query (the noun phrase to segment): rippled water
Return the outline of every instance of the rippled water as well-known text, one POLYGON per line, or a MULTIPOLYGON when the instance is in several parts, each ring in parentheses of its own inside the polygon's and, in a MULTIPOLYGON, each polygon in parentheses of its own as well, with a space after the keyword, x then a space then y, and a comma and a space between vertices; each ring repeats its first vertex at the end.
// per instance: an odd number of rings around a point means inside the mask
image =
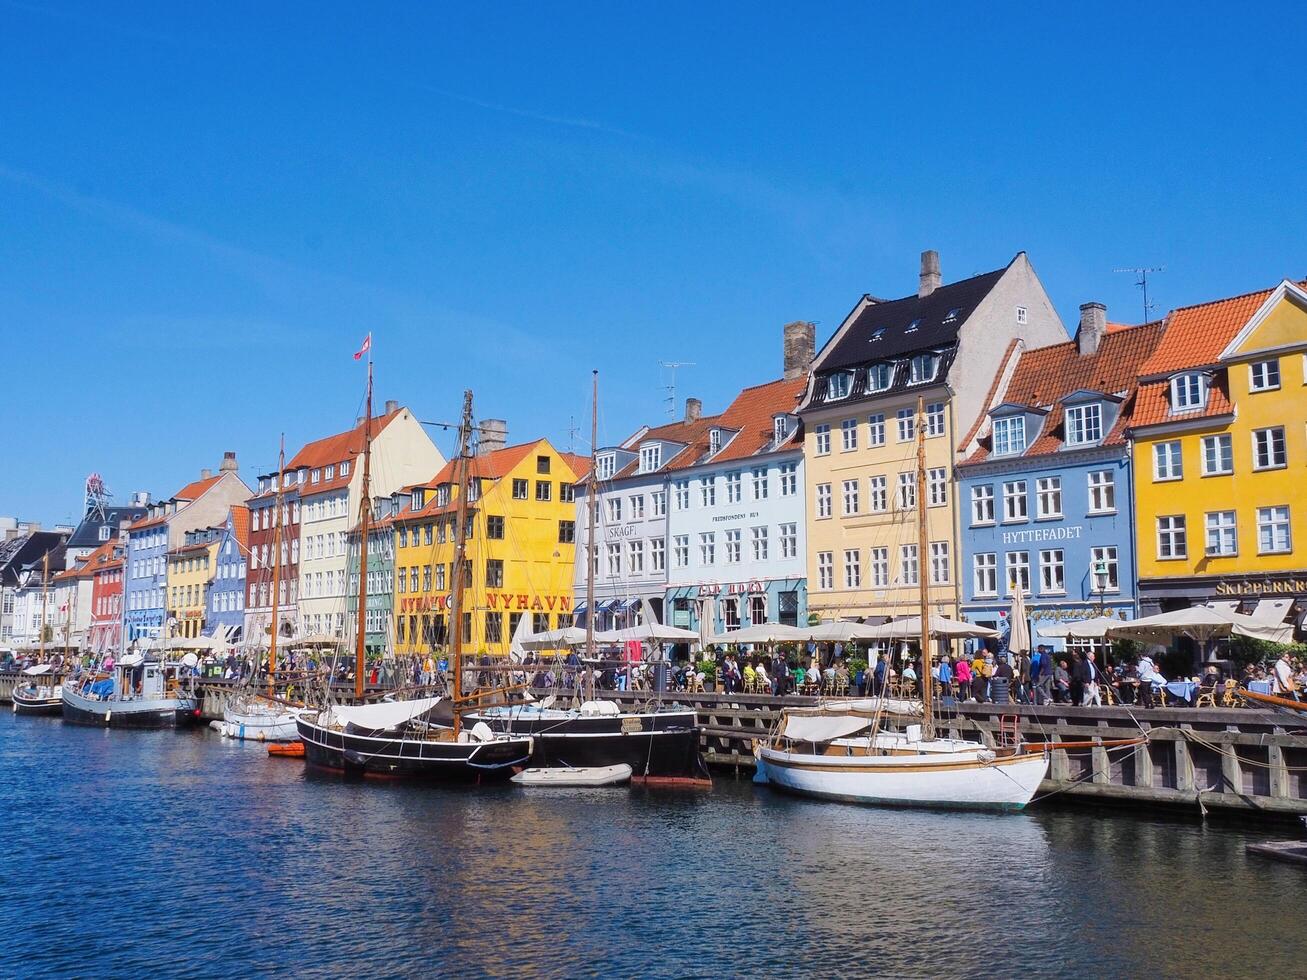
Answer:
POLYGON ((1302 976, 1307 942, 1302 912, 1307 880, 1303 870, 1244 855, 1244 842, 1284 833, 1286 828, 1225 829, 1061 809, 1006 816, 899 812, 796 800, 726 777, 709 794, 632 790, 530 792, 509 786, 475 790, 348 782, 307 772, 301 760, 270 759, 262 747, 225 741, 210 732, 112 732, 14 716, 0 712, 0 792, 10 854, 0 884, 9 936, 0 946, 0 976, 452 975, 888 976, 1302 976))

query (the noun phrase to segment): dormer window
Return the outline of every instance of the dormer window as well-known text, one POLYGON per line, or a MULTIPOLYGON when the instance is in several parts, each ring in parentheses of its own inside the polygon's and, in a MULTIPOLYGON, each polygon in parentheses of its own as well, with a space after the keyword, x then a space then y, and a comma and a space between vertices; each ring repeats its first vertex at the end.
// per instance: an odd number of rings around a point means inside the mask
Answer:
POLYGON ((315 468, 310 471, 310 482, 314 484, 319 483, 321 479, 321 473, 320 469, 315 468))
POLYGON ((323 480, 330 481, 334 479, 335 472, 335 468, 334 464, 328 464, 325 468, 323 480))
POLYGON ((910 384, 918 384, 933 381, 937 375, 939 363, 939 357, 935 354, 921 354, 910 358, 910 384))
POLYGON ((827 377, 827 400, 840 400, 848 397, 851 391, 853 379, 853 371, 839 371, 827 377))
POLYGON ((100 542, 106 542, 110 540, 112 528, 107 524, 100 526, 98 534, 100 542))
POLYGON ((416 512, 422 509, 424 505, 424 493, 422 489, 414 489, 411 493, 410 507, 412 511, 416 512))
POLYGON ((612 478, 615 472, 616 456, 614 453, 604 453, 596 457, 596 477, 600 480, 608 480, 612 478))
POLYGON ((307 469, 301 468, 298 472, 298 483, 301 485, 307 483, 308 475, 307 469))
POLYGON ((470 478, 468 482, 468 502, 476 501, 480 496, 480 480, 477 478, 470 478))
POLYGON ((1184 411, 1200 409, 1206 405, 1208 389, 1208 378, 1204 373, 1192 372, 1175 376, 1171 380, 1171 403, 1173 411, 1184 411))
POLYGON ((868 342, 874 342, 879 341, 884 337, 886 330, 884 327, 879 327, 874 330, 868 342))
POLYGON ((712 428, 709 433, 709 454, 715 454, 720 450, 722 442, 722 435, 721 430, 717 428, 712 428))
POLYGON ((1025 417, 1020 415, 995 419, 993 423, 993 452, 995 456, 1003 456, 1019 454, 1026 448, 1025 417))
POLYGON ((656 443, 642 446, 640 450, 640 471, 646 473, 656 471, 661 465, 662 445, 656 443))
POLYGON ((890 364, 881 363, 870 366, 867 370, 867 387, 869 392, 876 392, 883 391, 889 388, 893 372, 890 364))
POLYGON ((350 465, 349 461, 342 461, 339 465, 339 473, 341 477, 345 477, 349 475, 350 469, 350 465))
POLYGON ((260 494, 268 491, 270 483, 269 479, 266 477, 262 477, 264 478, 260 478, 260 494))
POLYGON ((773 433, 774 443, 778 445, 784 442, 789 437, 789 418, 785 415, 778 415, 774 417, 774 428, 773 433))
POLYGON ((1065 414, 1065 445, 1072 446, 1095 445, 1103 438, 1102 424, 1102 405, 1095 403, 1067 407, 1065 414))
MULTIPOLYGON (((436 502, 437 506, 442 507, 448 506, 450 499, 450 488, 448 484, 443 484, 436 488, 436 502)), ((414 509, 418 509, 422 506, 419 502, 414 509)), ((415 499, 420 494, 420 490, 415 493, 415 499)))

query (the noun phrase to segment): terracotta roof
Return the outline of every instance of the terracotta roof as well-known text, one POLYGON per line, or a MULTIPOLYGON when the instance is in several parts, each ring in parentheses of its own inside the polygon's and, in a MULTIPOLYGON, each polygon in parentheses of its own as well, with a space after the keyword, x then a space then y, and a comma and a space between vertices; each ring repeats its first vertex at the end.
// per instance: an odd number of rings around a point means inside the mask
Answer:
MULTIPOLYGON (((1094 354, 1081 356, 1075 340, 1028 351, 1022 354, 1003 398, 1004 402, 1039 408, 1048 413, 1037 437, 1021 456, 1030 457, 1055 453, 1063 448, 1064 432, 1062 399, 1079 390, 1095 391, 1123 398, 1115 424, 1098 445, 1121 445, 1131 419, 1139 365, 1152 356, 1168 329, 1164 321, 1107 333, 1094 354)), ((990 439, 986 436, 966 462, 979 462, 989 457, 990 439)))
POLYGON ((678 470, 688 468, 703 462, 721 463, 748 459, 765 452, 798 447, 802 443, 797 437, 799 429, 797 423, 781 446, 774 446, 773 417, 778 414, 791 414, 796 411, 797 401, 807 386, 806 375, 790 380, 781 379, 744 389, 724 412, 715 418, 715 426, 739 431, 728 437, 723 446, 710 460, 706 458, 709 448, 709 436, 707 428, 686 452, 681 453, 666 465, 667 470, 678 470))
POLYGON ((626 447, 633 442, 637 449, 628 451, 636 452, 637 456, 614 473, 610 480, 618 480, 635 475, 639 469, 638 446, 642 442, 663 440, 672 443, 683 444, 685 448, 681 449, 675 456, 664 460, 664 467, 668 466, 673 459, 677 459, 692 452, 694 446, 702 439, 706 441, 708 430, 719 423, 720 416, 703 416, 693 421, 683 420, 652 428, 628 439, 621 446, 626 447))
MULTIPOLYGON (((471 459, 468 469, 468 477, 497 480, 502 478, 525 459, 543 440, 538 439, 531 442, 507 447, 475 456, 471 459)), ((457 477, 457 456, 447 462, 425 486, 432 487, 454 482, 457 477)))
MULTIPOLYGON (((1173 374, 1182 370, 1216 365, 1223 350, 1252 317, 1274 290, 1270 288, 1237 296, 1173 310, 1167 317, 1168 327, 1164 340, 1154 353, 1140 368, 1140 378, 1146 379, 1173 374)), ((1298 284, 1307 286, 1307 281, 1298 284)))
POLYGON ((1206 405, 1200 409, 1172 414, 1170 407, 1170 384, 1167 378, 1140 384, 1135 408, 1130 425, 1135 428, 1166 423, 1190 421, 1205 418, 1213 418, 1233 414, 1233 407, 1228 394, 1228 381, 1225 372, 1221 371, 1211 379, 1206 405))
POLYGON ((569 453, 560 452, 559 454, 572 470, 578 483, 589 473, 591 462, 590 457, 569 453))
POLYGON ((233 535, 241 552, 248 552, 250 531, 250 513, 249 508, 241 505, 233 505, 230 510, 233 535))
MULTIPOLYGON (((360 422, 352 429, 307 443, 294 455, 287 465, 288 470, 319 467, 349 459, 362 454, 365 440, 365 423, 360 422)), ((372 439, 376 438, 387 425, 405 409, 401 409, 372 418, 372 439)))
POLYGON ((174 495, 174 499, 192 501, 196 500, 204 493, 222 479, 223 473, 214 476, 189 483, 174 495))
POLYGON ((164 524, 167 520, 168 515, 164 514, 151 518, 148 516, 137 520, 128 525, 128 530, 135 531, 141 530, 164 524))
MULTIPOLYGON (((112 539, 101 544, 83 559, 80 564, 73 568, 66 569, 53 576, 52 580, 57 581, 80 578, 89 578, 104 567, 106 562, 115 560, 113 555, 118 543, 116 539, 112 539)), ((121 564, 121 559, 116 560, 121 564)))

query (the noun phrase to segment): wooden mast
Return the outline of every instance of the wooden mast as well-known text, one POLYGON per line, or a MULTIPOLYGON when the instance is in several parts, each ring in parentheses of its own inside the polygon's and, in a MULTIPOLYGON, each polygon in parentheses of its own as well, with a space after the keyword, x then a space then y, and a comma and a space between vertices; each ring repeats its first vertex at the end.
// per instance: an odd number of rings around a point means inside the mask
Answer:
POLYGON ((284 460, 284 432, 281 437, 274 503, 273 573, 271 587, 272 606, 271 611, 270 645, 268 667, 268 682, 269 694, 275 694, 275 676, 277 661, 277 644, 279 633, 279 617, 280 555, 282 524, 281 512, 285 465, 284 460))
POLYGON ((923 701, 922 740, 929 741, 934 738, 932 691, 933 681, 931 670, 928 582, 929 558, 929 531, 926 514, 927 502, 927 488, 925 433, 924 398, 919 395, 916 420, 917 432, 916 488, 918 535, 918 570, 920 626, 921 672, 920 679, 923 701))
POLYGON ((360 508, 359 585, 356 615, 355 672, 355 697, 362 700, 364 692, 367 584, 368 539, 371 515, 370 470, 373 379, 372 361, 369 356, 366 398, 362 482, 360 508))
POLYGON ((594 587, 595 563, 597 554, 595 538, 597 519, 597 386, 598 370, 592 370, 592 405, 590 471, 587 498, 586 611, 586 638, 585 643, 586 659, 591 662, 587 667, 587 698, 593 700, 594 695, 593 682, 595 595, 594 587))
POLYGON ((468 449, 471 435, 472 417, 472 391, 466 389, 459 429, 459 438, 455 471, 457 482, 455 505, 454 550, 451 589, 449 635, 451 639, 451 664, 454 676, 453 734, 456 740, 461 730, 462 672, 463 618, 463 594, 465 583, 464 567, 466 547, 466 536, 468 476, 468 449))
POLYGON ((42 609, 41 622, 39 632, 39 656, 44 663, 46 627, 47 629, 49 572, 49 552, 48 548, 43 557, 42 609))

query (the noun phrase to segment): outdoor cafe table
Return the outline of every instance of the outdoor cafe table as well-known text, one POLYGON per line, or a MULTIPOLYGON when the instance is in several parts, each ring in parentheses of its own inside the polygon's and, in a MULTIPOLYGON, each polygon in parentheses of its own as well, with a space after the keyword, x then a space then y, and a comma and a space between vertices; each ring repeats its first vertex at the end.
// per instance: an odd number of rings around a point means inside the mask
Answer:
POLYGON ((1254 680, 1247 683, 1247 689, 1252 692, 1269 695, 1272 694, 1273 685, 1271 680, 1254 680))
POLYGON ((1167 691, 1170 696, 1184 701, 1192 704, 1196 696, 1199 685, 1191 681, 1177 681, 1169 681, 1165 686, 1167 691))

